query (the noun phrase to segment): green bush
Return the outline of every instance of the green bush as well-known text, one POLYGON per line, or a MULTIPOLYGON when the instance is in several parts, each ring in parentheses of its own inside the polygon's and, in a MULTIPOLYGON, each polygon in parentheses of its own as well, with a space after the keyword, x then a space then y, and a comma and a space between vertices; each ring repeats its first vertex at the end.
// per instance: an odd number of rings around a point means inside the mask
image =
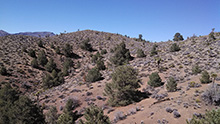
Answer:
POLYGON ((172 77, 170 77, 169 80, 168 80, 166 85, 167 91, 172 92, 176 91, 177 89, 177 84, 174 78, 172 77))
POLYGON ((38 43, 39 48, 40 47, 43 47, 43 41, 41 39, 38 43))
POLYGON ((55 52, 58 54, 62 53, 60 51, 60 47, 58 45, 55 49, 55 52))
POLYGON ((85 40, 81 43, 80 47, 81 49, 89 51, 93 51, 93 49, 91 45, 92 44, 89 44, 90 39, 89 38, 85 40))
POLYGON ((72 52, 72 46, 68 43, 66 44, 65 45, 63 49, 64 53, 64 55, 67 57, 71 57, 73 53, 72 52))
POLYGON ((57 112, 58 112, 56 108, 57 107, 51 106, 49 110, 46 114, 46 118, 45 121, 49 124, 57 124, 58 115, 57 112))
POLYGON ((102 49, 101 52, 102 56, 103 55, 107 53, 107 50, 106 49, 102 49))
POLYGON ((33 101, 32 101, 27 97, 23 95, 22 95, 14 89, 8 84, 7 83, 4 87, 0 88, 0 124, 44 124, 45 122, 43 114, 43 111, 36 105, 35 105, 33 101))
POLYGON ((172 52, 175 52, 180 50, 180 47, 176 44, 178 43, 173 43, 170 48, 171 53, 172 52))
POLYGON ((184 40, 182 35, 181 34, 177 32, 174 36, 173 40, 176 41, 180 41, 184 40))
POLYGON ((97 68, 91 68, 93 69, 89 70, 87 75, 86 76, 86 81, 89 82, 94 82, 102 79, 102 75, 97 68))
POLYGON ((111 58, 110 60, 113 64, 117 66, 122 65, 128 63, 131 59, 132 61, 132 57, 131 57, 129 49, 126 49, 126 46, 124 42, 121 43, 115 47, 114 54, 111 58))
POLYGON ((111 123, 108 116, 104 115, 104 113, 102 109, 97 106, 93 105, 91 105, 88 109, 87 107, 84 114, 84 118, 87 120, 85 121, 80 120, 79 124, 111 124, 111 123))
POLYGON ((99 60, 103 58, 98 51, 95 55, 92 55, 92 60, 90 60, 94 63, 95 63, 99 60))
POLYGON ((102 59, 101 59, 97 61, 96 64, 96 68, 99 70, 105 70, 106 68, 106 67, 102 59))
POLYGON ((7 71, 5 67, 3 65, 0 69, 0 74, 3 75, 7 75, 7 71))
POLYGON ((200 82, 203 83, 210 83, 211 81, 209 73, 207 71, 203 71, 202 73, 202 77, 200 78, 200 82))
POLYGON ((157 46, 158 45, 154 44, 151 50, 150 55, 151 56, 157 55, 158 54, 157 51, 157 46))
POLYGON ((138 73, 136 70, 129 66, 118 66, 115 71, 112 75, 112 81, 111 83, 107 83, 104 90, 104 95, 106 95, 109 97, 108 102, 111 106, 124 106, 132 103, 136 101, 140 98, 140 95, 137 95, 137 88, 141 87, 140 86, 139 84, 138 73))
POLYGON ((50 59, 45 66, 46 70, 49 72, 51 72, 56 69, 56 64, 52 58, 50 58, 50 59))
POLYGON ((36 58, 36 55, 35 50, 31 49, 28 50, 28 55, 34 58, 36 58))
POLYGON ((39 52, 41 53, 38 54, 38 58, 37 59, 39 64, 43 66, 47 64, 48 60, 44 51, 43 50, 39 52))
POLYGON ((137 52, 137 57, 139 58, 146 57, 146 55, 145 55, 143 50, 142 49, 138 49, 137 52))
POLYGON ((57 74, 57 73, 54 69, 52 72, 52 77, 50 74, 46 74, 43 78, 42 80, 43 84, 43 86, 45 89, 60 85, 61 84, 65 83, 64 82, 63 74, 60 72, 57 74))
POLYGON ((160 77, 157 72, 152 73, 149 77, 150 79, 148 82, 149 85, 154 87, 158 87, 163 85, 164 84, 160 81, 162 81, 160 77))
POLYGON ((209 39, 214 40, 216 39, 214 35, 214 32, 211 32, 209 35, 209 39))
POLYGON ((189 121, 187 121, 187 124, 220 124, 220 109, 216 110, 207 111, 204 116, 203 114, 201 117, 198 117, 194 115, 192 119, 189 121))
POLYGON ((63 72, 64 76, 67 76, 69 74, 68 70, 74 66, 74 65, 73 61, 69 58, 65 59, 65 60, 63 64, 63 72))
POLYGON ((38 66, 38 62, 36 58, 34 58, 31 62, 31 66, 35 68, 38 68, 39 64, 38 66))
POLYGON ((192 69, 192 73, 196 75, 202 72, 202 71, 198 65, 197 64, 193 66, 192 69))

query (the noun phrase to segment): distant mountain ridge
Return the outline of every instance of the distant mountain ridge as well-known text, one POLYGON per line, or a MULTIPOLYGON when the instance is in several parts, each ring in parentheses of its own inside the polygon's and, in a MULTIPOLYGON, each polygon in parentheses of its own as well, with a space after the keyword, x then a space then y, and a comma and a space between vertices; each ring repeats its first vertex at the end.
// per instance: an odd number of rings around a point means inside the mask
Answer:
POLYGON ((0 30, 0 36, 13 35, 22 35, 29 36, 40 37, 53 36, 56 35, 52 32, 21 32, 13 34, 11 34, 3 30, 0 30))

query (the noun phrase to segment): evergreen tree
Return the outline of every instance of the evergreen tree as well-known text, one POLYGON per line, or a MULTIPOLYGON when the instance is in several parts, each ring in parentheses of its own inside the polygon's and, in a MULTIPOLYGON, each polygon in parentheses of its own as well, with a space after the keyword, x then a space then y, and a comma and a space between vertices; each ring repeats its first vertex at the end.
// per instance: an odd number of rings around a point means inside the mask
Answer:
POLYGON ((47 64, 48 60, 44 51, 43 50, 39 52, 41 53, 38 54, 38 58, 36 59, 38 59, 38 63, 43 66, 47 64))
POLYGON ((56 64, 52 58, 51 57, 45 66, 46 70, 49 72, 51 72, 56 69, 56 64))
POLYGON ((98 70, 105 70, 106 68, 104 63, 102 59, 100 59, 96 62, 96 66, 98 70))
POLYGON ((39 64, 38 66, 38 62, 36 58, 34 58, 31 62, 31 66, 35 68, 38 68, 39 64))
POLYGON ((58 116, 57 112, 58 112, 56 108, 57 107, 51 106, 49 110, 46 114, 46 119, 45 119, 48 124, 57 124, 58 116))
POLYGON ((36 58, 36 55, 35 50, 31 49, 29 49, 28 54, 30 56, 34 58, 36 58))
POLYGON ((138 49, 137 52, 137 57, 139 58, 146 57, 146 55, 145 55, 143 50, 142 49, 138 49))
POLYGON ((131 59, 132 61, 132 57, 131 57, 129 49, 126 49, 126 46, 124 42, 121 43, 115 47, 114 54, 111 59, 111 62, 115 65, 117 66, 122 65, 129 62, 131 59))
POLYGON ((71 57, 73 53, 72 52, 72 46, 68 43, 64 45, 66 46, 63 48, 64 54, 66 57, 71 57))
POLYGON ((108 116, 104 115, 104 113, 102 109, 97 106, 92 105, 88 108, 86 108, 84 116, 86 120, 87 121, 83 121, 81 119, 79 124, 111 124, 108 116))
POLYGON ((7 75, 8 74, 6 69, 3 65, 0 69, 0 74, 3 75, 7 75))
POLYGON ((80 44, 81 49, 89 51, 93 51, 93 49, 91 45, 92 44, 89 44, 90 39, 89 38, 85 40, 81 43, 81 46, 80 44))
POLYGON ((158 45, 154 44, 151 50, 150 56, 158 55, 157 54, 157 46, 158 45))
POLYGON ((41 39, 38 43, 39 48, 40 47, 43 47, 43 41, 41 39))
POLYGON ((181 34, 177 32, 174 36, 173 40, 176 41, 180 41, 184 40, 182 35, 181 34))
POLYGON ((176 44, 178 43, 173 43, 170 48, 171 53, 172 52, 175 52, 180 50, 180 47, 176 44))
POLYGON ((172 92, 176 91, 177 89, 177 84, 174 78, 172 77, 170 77, 169 80, 168 80, 166 85, 167 91, 172 92))
POLYGON ((202 73, 202 77, 200 79, 201 83, 210 83, 211 81, 209 73, 207 71, 203 71, 202 73))
POLYGON ((129 66, 119 66, 112 75, 112 81, 111 83, 107 83, 104 90, 104 95, 106 95, 109 97, 108 102, 110 105, 115 106, 124 106, 130 104, 135 101, 136 101, 136 98, 134 97, 139 97, 135 94, 137 93, 137 88, 141 87, 140 86, 139 83, 138 74, 136 70, 129 66))
POLYGON ((86 76, 86 81, 89 82, 94 82, 102 79, 102 75, 97 68, 91 68, 93 69, 89 70, 87 75, 86 76))
POLYGON ((149 77, 150 79, 148 82, 149 85, 154 87, 158 87, 163 85, 164 84, 160 81, 162 81, 160 77, 157 72, 152 73, 149 77))

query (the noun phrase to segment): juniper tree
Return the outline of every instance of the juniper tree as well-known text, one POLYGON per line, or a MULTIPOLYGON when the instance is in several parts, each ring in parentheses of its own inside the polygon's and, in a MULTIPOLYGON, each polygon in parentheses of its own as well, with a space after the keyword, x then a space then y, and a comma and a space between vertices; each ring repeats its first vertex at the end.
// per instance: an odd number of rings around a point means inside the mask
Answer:
POLYGON ((154 87, 158 87, 163 85, 162 81, 160 77, 157 72, 152 73, 149 77, 150 79, 148 82, 149 85, 154 87))
POLYGON ((176 41, 180 41, 184 40, 182 35, 181 34, 177 32, 174 36, 173 40, 176 41))
POLYGON ((39 64, 43 66, 46 65, 48 61, 46 55, 44 51, 43 50, 41 51, 40 52, 38 55, 37 59, 39 64))

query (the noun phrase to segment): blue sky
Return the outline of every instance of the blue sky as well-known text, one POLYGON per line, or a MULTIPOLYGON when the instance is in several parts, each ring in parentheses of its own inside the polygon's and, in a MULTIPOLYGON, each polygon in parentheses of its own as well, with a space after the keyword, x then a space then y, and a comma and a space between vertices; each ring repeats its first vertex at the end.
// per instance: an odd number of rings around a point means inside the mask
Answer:
POLYGON ((185 38, 194 34, 199 35, 208 35, 213 27, 218 31, 220 30, 220 0, 0 0, 0 29, 4 30, 10 33, 33 31, 51 31, 58 34, 65 31, 70 32, 74 32, 79 29, 82 30, 88 29, 121 34, 130 36, 131 37, 138 37, 139 34, 142 34, 144 39, 152 41, 166 41, 170 38, 172 40, 175 33, 180 32, 185 38))

